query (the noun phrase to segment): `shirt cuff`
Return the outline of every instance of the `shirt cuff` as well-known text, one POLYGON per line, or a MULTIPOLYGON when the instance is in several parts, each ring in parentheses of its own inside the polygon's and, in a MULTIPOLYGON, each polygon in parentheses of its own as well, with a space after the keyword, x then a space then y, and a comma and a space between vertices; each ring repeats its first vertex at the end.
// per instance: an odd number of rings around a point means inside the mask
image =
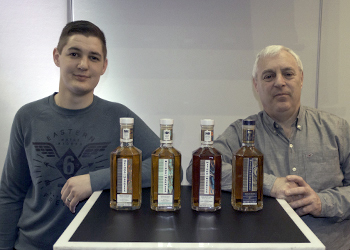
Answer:
POLYGON ((271 191, 274 184, 277 178, 276 176, 264 173, 264 177, 263 194, 269 196, 270 196, 271 191))
POLYGON ((110 189, 110 168, 106 168, 104 169, 99 170, 92 172, 90 172, 90 180, 91 184, 92 192, 98 191, 106 189, 110 189))
POLYGON ((329 217, 329 214, 332 209, 334 209, 334 205, 335 205, 331 198, 328 194, 322 193, 317 193, 318 197, 319 196, 321 203, 321 214, 317 217, 329 217))

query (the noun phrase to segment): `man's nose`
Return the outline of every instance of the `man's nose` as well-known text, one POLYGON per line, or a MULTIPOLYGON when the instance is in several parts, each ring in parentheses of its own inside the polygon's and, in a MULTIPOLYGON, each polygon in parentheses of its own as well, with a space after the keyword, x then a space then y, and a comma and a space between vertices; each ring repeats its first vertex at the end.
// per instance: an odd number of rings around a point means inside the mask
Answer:
POLYGON ((86 57, 82 57, 80 61, 79 60, 78 68, 81 70, 87 70, 88 66, 88 58, 86 57))
POLYGON ((279 86, 277 87, 283 86, 287 83, 285 83, 285 79, 283 75, 284 74, 279 73, 276 75, 275 82, 275 86, 279 86))

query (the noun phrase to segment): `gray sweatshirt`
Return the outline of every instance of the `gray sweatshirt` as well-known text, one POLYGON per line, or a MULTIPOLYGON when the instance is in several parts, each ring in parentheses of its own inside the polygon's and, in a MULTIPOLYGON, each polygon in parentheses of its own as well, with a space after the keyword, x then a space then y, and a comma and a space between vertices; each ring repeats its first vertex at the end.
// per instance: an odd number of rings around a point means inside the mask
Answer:
POLYGON ((142 151, 142 181, 143 187, 149 187, 151 175, 151 154, 159 145, 159 137, 134 113, 126 107, 120 104, 107 101, 95 96, 93 102, 89 107, 79 110, 70 110, 61 108, 54 103, 54 94, 48 97, 23 106, 16 114, 12 127, 9 145, 0 184, 0 249, 40 249, 52 249, 53 245, 85 203, 81 202, 77 205, 76 214, 72 214, 62 201, 60 192, 67 179, 77 175, 90 174, 92 191, 110 188, 110 152, 120 145, 120 132, 119 117, 134 117, 134 145, 142 151))

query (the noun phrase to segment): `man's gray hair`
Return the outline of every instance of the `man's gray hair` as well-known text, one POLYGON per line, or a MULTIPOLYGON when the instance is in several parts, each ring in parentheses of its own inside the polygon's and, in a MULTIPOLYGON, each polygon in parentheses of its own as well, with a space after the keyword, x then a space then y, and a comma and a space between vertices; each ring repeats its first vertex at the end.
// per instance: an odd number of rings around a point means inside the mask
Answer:
POLYGON ((280 45, 271 45, 266 47, 258 53, 254 64, 252 73, 252 77, 256 79, 257 75, 257 65, 260 59, 263 58, 268 57, 272 57, 278 55, 282 50, 286 51, 292 55, 295 59, 299 68, 300 71, 303 72, 303 66, 301 61, 298 55, 292 50, 284 46, 280 45))

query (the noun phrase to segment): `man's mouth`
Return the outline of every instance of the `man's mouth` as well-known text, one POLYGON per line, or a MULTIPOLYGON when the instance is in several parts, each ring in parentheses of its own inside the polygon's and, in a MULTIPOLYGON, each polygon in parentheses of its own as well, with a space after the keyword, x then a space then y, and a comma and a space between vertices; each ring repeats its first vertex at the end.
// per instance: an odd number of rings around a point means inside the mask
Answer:
POLYGON ((278 93, 274 95, 275 97, 282 96, 287 96, 290 94, 286 93, 278 93))
POLYGON ((82 81, 83 81, 89 78, 89 76, 77 74, 74 74, 74 77, 79 80, 82 81))

